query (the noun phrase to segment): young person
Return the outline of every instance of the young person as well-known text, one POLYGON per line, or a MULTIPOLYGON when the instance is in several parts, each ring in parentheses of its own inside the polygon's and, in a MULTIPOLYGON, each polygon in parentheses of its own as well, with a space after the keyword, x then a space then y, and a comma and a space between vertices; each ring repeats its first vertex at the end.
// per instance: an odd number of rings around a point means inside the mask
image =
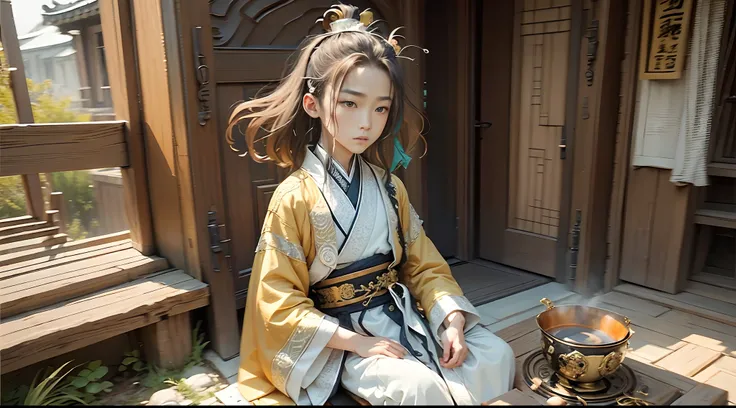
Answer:
POLYGON ((372 18, 369 11, 361 13, 359 22, 356 7, 340 4, 327 11, 323 23, 329 32, 308 38, 291 73, 269 95, 239 104, 231 116, 227 134, 232 146, 232 135, 240 123, 246 124, 247 153, 258 162, 269 162, 296 170, 277 187, 270 202, 258 245, 251 275, 242 334, 238 388, 246 400, 259 404, 278 403, 323 404, 340 386, 374 404, 479 404, 512 389, 515 365, 512 349, 502 340, 478 324, 479 316, 451 274, 450 268, 424 232, 420 218, 410 204, 403 183, 390 172, 405 156, 397 137, 404 118, 404 90, 396 37, 384 38, 369 29, 372 18))

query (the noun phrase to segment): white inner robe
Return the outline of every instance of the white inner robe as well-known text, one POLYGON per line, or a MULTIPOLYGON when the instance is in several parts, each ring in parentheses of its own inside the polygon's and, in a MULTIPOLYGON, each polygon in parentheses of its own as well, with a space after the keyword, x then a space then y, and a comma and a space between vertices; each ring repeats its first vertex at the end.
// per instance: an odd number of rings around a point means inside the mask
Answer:
MULTIPOLYGON (((478 405, 512 389, 515 366, 513 353, 507 343, 478 324, 480 317, 475 309, 465 297, 447 296, 439 299, 427 321, 411 308, 408 288, 400 284, 407 296, 401 297, 393 290, 389 291, 403 315, 405 328, 400 327, 384 313, 383 306, 369 309, 359 324, 360 312, 351 313, 354 330, 360 334, 384 337, 400 342, 402 329, 406 331, 408 341, 418 355, 410 355, 408 350, 403 362, 375 362, 382 355, 365 359, 354 353, 347 353, 343 368, 342 363, 345 352, 325 347, 338 325, 337 319, 327 316, 322 322, 316 334, 287 379, 286 386, 290 398, 300 405, 323 405, 331 395, 341 370, 343 387, 375 404, 396 404, 408 402, 426 404, 450 403, 478 405), (444 369, 439 362, 442 351, 434 345, 432 338, 440 344, 443 331, 442 322, 448 314, 461 309, 466 315, 465 339, 469 349, 469 355, 461 366, 453 369, 444 369), (406 396, 407 390, 397 382, 401 378, 410 378, 419 366, 436 373, 437 382, 426 384, 433 391, 415 390, 416 395, 406 396), (386 371, 369 376, 368 371, 382 368, 386 371), (393 386, 386 386, 386 380, 396 382, 393 386)), ((386 211, 393 211, 381 179, 368 163, 356 156, 348 173, 334 161, 335 166, 349 182, 359 173, 361 186, 358 203, 355 209, 347 195, 331 175, 325 173, 323 161, 328 156, 318 145, 314 153, 308 150, 303 167, 313 178, 322 192, 336 222, 338 253, 337 268, 342 268, 354 262, 376 254, 387 254, 394 250, 389 233, 391 225, 386 211)), ((317 277, 309 275, 313 285, 328 276, 317 277)))

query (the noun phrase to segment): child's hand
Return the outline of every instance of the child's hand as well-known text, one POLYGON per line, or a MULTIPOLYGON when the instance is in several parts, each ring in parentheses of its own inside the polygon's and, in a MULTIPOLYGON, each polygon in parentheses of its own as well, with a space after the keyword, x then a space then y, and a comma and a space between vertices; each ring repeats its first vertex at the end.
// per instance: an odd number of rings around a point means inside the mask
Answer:
POLYGON ((399 343, 391 339, 380 337, 359 336, 359 337, 355 339, 355 346, 353 351, 362 357, 365 358, 375 355, 383 355, 392 358, 403 358, 407 350, 399 343))
POLYGON ((466 358, 469 351, 464 338, 464 327, 465 321, 464 317, 458 316, 451 321, 448 325, 441 337, 444 353, 440 361, 443 367, 448 368, 455 368, 460 366, 466 358))

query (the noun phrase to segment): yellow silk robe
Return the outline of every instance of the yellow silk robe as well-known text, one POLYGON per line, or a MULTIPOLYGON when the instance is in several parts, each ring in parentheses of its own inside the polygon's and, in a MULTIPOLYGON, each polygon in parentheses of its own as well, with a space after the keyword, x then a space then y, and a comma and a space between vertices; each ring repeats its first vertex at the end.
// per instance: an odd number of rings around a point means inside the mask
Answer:
MULTIPOLYGON (((241 343, 238 388, 245 399, 256 404, 294 404, 287 389, 287 382, 297 363, 308 347, 316 342, 323 347, 329 337, 318 333, 319 324, 330 317, 315 308, 313 301, 308 296, 310 283, 324 279, 337 267, 338 253, 335 225, 324 195, 308 171, 302 168, 290 175, 275 191, 269 206, 257 248, 248 292, 241 343)), ((425 234, 421 221, 409 202, 406 190, 400 179, 392 175, 405 240, 408 250, 406 262, 399 272, 400 282, 406 285, 425 311, 427 316, 431 316, 439 298, 447 295, 464 299, 462 290, 452 276, 448 264, 425 234)), ((387 217, 393 242, 392 248, 394 259, 389 270, 400 261, 402 248, 398 238, 396 214, 390 206, 385 189, 381 188, 387 217)), ((381 168, 371 166, 383 186, 385 173, 381 168)))

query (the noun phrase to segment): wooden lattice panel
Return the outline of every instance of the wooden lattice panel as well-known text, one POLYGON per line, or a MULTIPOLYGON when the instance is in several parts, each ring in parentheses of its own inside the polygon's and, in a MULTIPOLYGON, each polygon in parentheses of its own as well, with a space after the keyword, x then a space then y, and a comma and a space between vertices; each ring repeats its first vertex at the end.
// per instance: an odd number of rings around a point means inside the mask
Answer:
POLYGON ((525 0, 522 9, 518 11, 514 42, 514 72, 518 72, 515 79, 512 100, 512 130, 510 172, 510 201, 508 219, 509 227, 552 237, 557 237, 559 228, 562 166, 559 147, 565 123, 566 93, 570 44, 571 0, 525 0))

